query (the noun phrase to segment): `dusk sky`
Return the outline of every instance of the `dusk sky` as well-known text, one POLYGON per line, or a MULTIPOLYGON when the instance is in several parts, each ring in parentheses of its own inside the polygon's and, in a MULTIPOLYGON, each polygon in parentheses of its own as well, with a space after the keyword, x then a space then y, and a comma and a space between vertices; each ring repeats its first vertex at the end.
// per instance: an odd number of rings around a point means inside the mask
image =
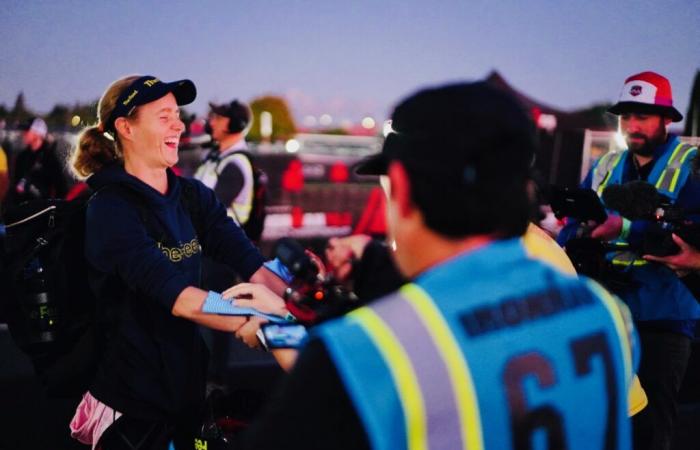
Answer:
POLYGON ((28 107, 45 114, 54 104, 97 99, 111 81, 126 74, 148 73, 167 81, 188 77, 197 84, 199 95, 189 111, 205 114, 208 101, 222 102, 237 98, 248 101, 265 93, 285 96, 297 118, 328 113, 338 122, 343 119, 358 120, 367 114, 384 119, 398 100, 420 87, 444 82, 479 79, 496 69, 516 88, 542 102, 566 110, 615 100, 626 76, 645 70, 655 70, 670 78, 677 108, 685 115, 693 79, 700 66, 700 0, 646 1, 589 0, 580 2, 535 0, 475 1, 358 0, 352 1, 262 0, 232 1, 134 1, 3 0, 0 16, 0 102, 11 108, 18 92, 23 90, 28 107))

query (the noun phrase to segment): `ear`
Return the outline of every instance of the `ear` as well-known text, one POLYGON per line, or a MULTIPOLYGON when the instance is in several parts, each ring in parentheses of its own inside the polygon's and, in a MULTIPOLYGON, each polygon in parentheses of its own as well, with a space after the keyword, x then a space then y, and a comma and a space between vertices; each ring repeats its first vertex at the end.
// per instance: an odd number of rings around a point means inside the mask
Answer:
POLYGON ((121 139, 128 140, 133 140, 133 129, 130 124, 128 120, 124 117, 120 117, 115 120, 114 126, 116 130, 118 135, 121 139))
POLYGON ((399 214, 403 217, 407 217, 415 208, 411 199, 411 189, 409 176, 404 166, 399 161, 394 161, 390 163, 387 173, 389 177, 391 189, 389 195, 390 200, 394 201, 398 208, 399 214))

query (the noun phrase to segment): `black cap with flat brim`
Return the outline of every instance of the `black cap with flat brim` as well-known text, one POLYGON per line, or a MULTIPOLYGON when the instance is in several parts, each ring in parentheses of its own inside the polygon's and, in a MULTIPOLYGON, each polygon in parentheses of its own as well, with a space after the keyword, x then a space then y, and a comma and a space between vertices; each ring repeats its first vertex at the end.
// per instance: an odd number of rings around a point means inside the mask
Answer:
POLYGON ((185 79, 166 83, 153 76, 148 75, 139 78, 132 82, 130 86, 122 92, 118 99, 115 107, 105 125, 105 129, 114 131, 114 122, 120 117, 128 117, 136 107, 155 101, 170 93, 174 95, 178 105, 185 105, 193 102, 196 97, 196 88, 193 82, 189 79, 185 79))
POLYGON ((391 162, 397 160, 414 171, 445 181, 453 179, 460 183, 473 183, 502 176, 513 177, 528 174, 536 146, 535 129, 530 117, 517 100, 485 82, 460 83, 424 89, 402 101, 392 112, 392 130, 387 136, 383 144, 381 153, 370 156, 356 164, 353 168, 357 175, 385 175, 391 162), (494 173, 489 161, 495 161, 499 169, 494 173))
POLYGON ((361 175, 382 175, 386 174, 388 167, 388 159, 384 153, 380 153, 373 155, 366 158, 356 164, 353 169, 356 174, 361 175))

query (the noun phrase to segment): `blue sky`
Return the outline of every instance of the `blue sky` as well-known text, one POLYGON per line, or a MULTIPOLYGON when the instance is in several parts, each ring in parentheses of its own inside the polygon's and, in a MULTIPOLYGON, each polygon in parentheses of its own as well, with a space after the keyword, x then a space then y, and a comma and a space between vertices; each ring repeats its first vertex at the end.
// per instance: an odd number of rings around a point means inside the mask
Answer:
POLYGON ((336 119, 357 120, 366 114, 384 118, 399 99, 422 86, 450 81, 478 79, 497 69, 512 85, 540 101, 567 110, 605 101, 614 101, 625 77, 642 70, 656 70, 672 81, 676 106, 685 114, 693 78, 700 67, 700 1, 694 0, 646 1, 550 1, 540 0, 472 1, 358 0, 345 2, 329 0, 134 1, 4 0, 0 20, 0 102, 11 107, 19 90, 24 91, 28 106, 45 113, 56 102, 69 103, 97 98, 112 80, 130 73, 149 73, 166 80, 189 78, 196 82, 200 95, 190 111, 206 113, 207 101, 248 100, 265 93, 287 96, 296 117, 329 113, 336 119))

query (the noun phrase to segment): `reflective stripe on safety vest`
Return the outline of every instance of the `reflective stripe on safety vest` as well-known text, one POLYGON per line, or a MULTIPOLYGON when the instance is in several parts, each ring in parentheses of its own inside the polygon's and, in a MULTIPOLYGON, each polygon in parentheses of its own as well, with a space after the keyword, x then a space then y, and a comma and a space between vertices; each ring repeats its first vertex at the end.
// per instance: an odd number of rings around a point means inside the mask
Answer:
POLYGON ((377 304, 359 309, 348 315, 348 319, 357 323, 370 338, 389 368, 403 410, 407 447, 411 449, 448 448, 478 450, 483 449, 483 439, 479 408, 470 370, 457 341, 444 318, 428 295, 418 285, 408 284, 390 298, 377 304))
POLYGON ((244 181, 241 190, 230 205, 225 205, 227 209, 227 214, 231 217, 240 225, 247 223, 253 206, 254 185, 253 170, 252 165, 247 156, 237 151, 228 150, 214 159, 207 159, 196 171, 194 177, 199 180, 206 186, 214 190, 218 182, 218 178, 222 172, 229 163, 235 164, 240 168, 244 181))
POLYGON ((592 180, 592 189, 596 191, 599 196, 602 196, 603 191, 607 185, 613 171, 619 162, 623 154, 620 152, 611 152, 613 153, 608 153, 602 156, 599 161, 594 170, 592 180))
POLYGON ((252 208, 254 189, 253 169, 250 160, 244 154, 236 152, 231 155, 223 158, 217 170, 220 174, 223 167, 231 161, 235 160, 238 165, 241 169, 244 179, 243 187, 232 203, 229 209, 229 215, 233 211, 236 222, 242 225, 248 222, 252 208))
POLYGON ((592 290, 598 295, 613 321, 622 352, 623 356, 623 364, 625 376, 627 380, 631 380, 634 374, 632 351, 633 340, 632 335, 633 331, 631 327, 632 319, 626 305, 614 297, 605 289, 593 280, 587 279, 585 281, 592 290))
POLYGON ((681 171, 683 165, 687 159, 696 149, 696 148, 688 144, 684 144, 680 143, 674 150, 655 186, 659 191, 671 193, 675 193, 678 186, 677 184, 681 171))

